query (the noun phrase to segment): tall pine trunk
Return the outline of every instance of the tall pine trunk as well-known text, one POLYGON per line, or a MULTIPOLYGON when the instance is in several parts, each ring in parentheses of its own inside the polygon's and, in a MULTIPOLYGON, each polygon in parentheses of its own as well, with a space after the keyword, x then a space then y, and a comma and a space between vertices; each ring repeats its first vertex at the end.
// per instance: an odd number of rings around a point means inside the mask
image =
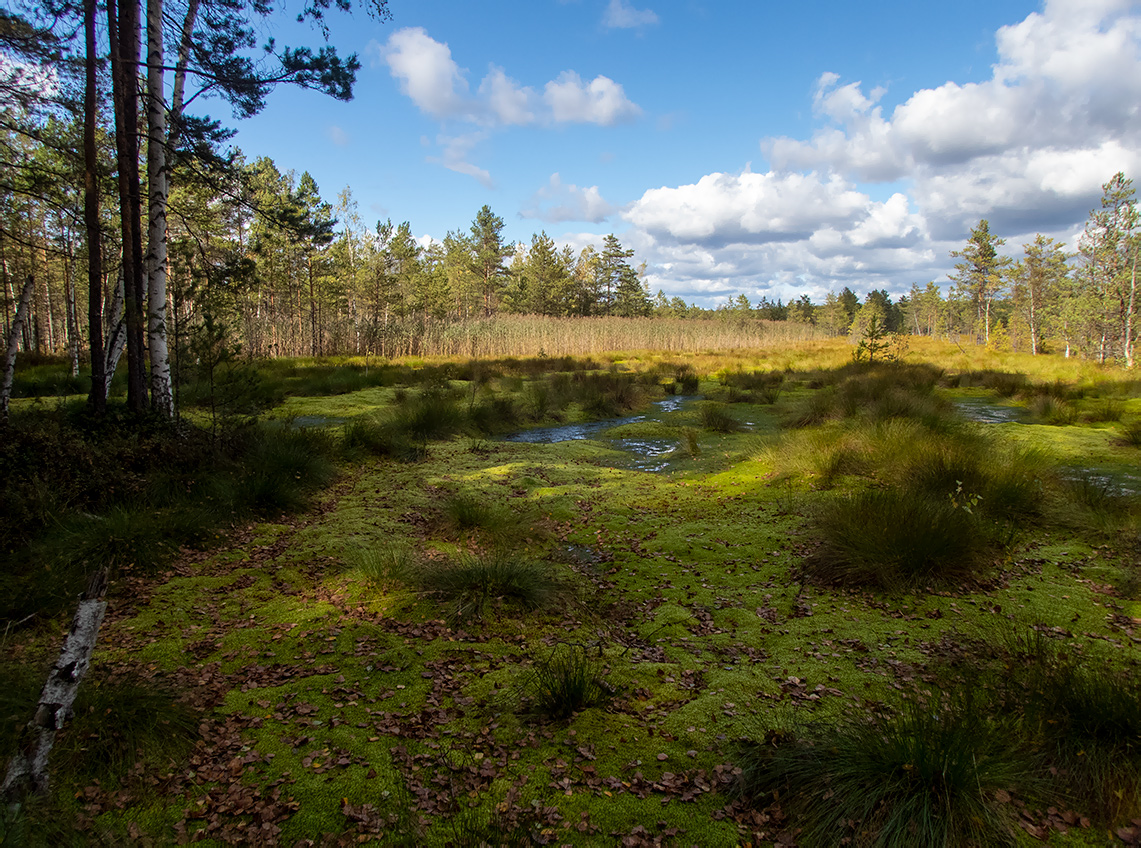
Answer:
POLYGON ((135 413, 143 414, 147 405, 147 382, 145 370, 144 323, 143 315, 144 278, 141 224, 141 189, 138 158, 139 148, 138 108, 139 12, 138 0, 108 0, 107 7, 110 40, 122 240, 122 264, 125 289, 126 347, 128 362, 128 407, 135 413))
POLYGON ((64 268, 66 323, 66 328, 71 374, 73 378, 78 377, 79 369, 79 344, 78 317, 76 311, 76 293, 73 275, 73 246, 70 225, 66 223, 61 214, 60 219, 61 230, 64 237, 64 268))
POLYGON ((84 126, 84 216, 87 245, 88 269, 88 314, 90 357, 92 377, 89 401, 96 416, 103 415, 106 407, 106 380, 105 376, 102 323, 102 273, 101 232, 99 216, 99 201, 97 176, 96 119, 97 71, 96 40, 96 0, 84 0, 85 61, 84 126))

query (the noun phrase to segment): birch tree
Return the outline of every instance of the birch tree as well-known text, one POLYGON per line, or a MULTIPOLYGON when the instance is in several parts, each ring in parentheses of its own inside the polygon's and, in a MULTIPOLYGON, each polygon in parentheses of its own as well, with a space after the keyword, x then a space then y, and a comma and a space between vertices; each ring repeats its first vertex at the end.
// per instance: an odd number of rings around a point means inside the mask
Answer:
POLYGON ((1087 285, 1087 296, 1100 305, 1100 327, 1097 357, 1103 363, 1109 356, 1118 355, 1130 369, 1135 363, 1137 292, 1137 257, 1141 233, 1141 226, 1132 181, 1119 172, 1103 186, 1103 195, 1100 208, 1091 212, 1079 244, 1080 253, 1085 266, 1083 278, 1087 285))
POLYGON ((1024 258, 1013 267, 1011 293, 1015 313, 1025 326, 1031 353, 1036 355, 1042 352, 1044 335, 1052 330, 1059 313, 1058 305, 1064 291, 1064 281, 1068 272, 1067 257, 1061 245, 1051 238, 1038 234, 1034 242, 1024 244, 1024 258))

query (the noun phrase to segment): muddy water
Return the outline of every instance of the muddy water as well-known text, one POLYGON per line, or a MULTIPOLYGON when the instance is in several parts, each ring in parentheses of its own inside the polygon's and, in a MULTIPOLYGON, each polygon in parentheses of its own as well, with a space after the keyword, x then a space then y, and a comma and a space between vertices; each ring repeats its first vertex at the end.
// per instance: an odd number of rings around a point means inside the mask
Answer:
POLYGON ((967 420, 984 423, 1022 423, 1028 416, 1028 412, 1024 408, 999 404, 988 398, 967 397, 954 400, 954 404, 958 412, 967 420))
POLYGON ((590 439, 608 440, 616 448, 632 455, 631 467, 640 470, 658 472, 665 470, 669 466, 668 458, 680 445, 679 440, 655 438, 626 438, 608 439, 605 434, 609 429, 633 423, 660 420, 664 414, 681 411, 686 404, 698 399, 693 396, 673 396, 653 403, 649 412, 639 415, 526 430, 503 437, 505 441, 544 444, 590 439))

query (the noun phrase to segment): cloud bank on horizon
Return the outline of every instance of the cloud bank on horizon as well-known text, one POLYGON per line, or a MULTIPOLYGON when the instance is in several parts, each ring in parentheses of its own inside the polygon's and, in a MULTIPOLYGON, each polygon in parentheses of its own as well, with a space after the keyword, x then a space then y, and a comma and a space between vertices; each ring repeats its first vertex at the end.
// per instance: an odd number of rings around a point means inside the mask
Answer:
MULTIPOLYGON (((815 127, 807 139, 781 136, 758 139, 769 170, 708 173, 692 183, 647 188, 637 197, 604 198, 600 187, 564 183, 556 169, 518 209, 520 216, 550 223, 577 221, 606 228, 569 237, 578 245, 613 230, 648 263, 650 288, 709 302, 734 292, 789 298, 806 291, 815 299, 848 285, 860 295, 876 287, 903 293, 914 283, 946 279, 950 250, 961 246, 972 226, 985 216, 1014 253, 1038 231, 1071 242, 1101 195, 1101 185, 1119 170, 1132 177, 1141 171, 1141 19, 1137 3, 1126 0, 1048 0, 1041 9, 995 33, 997 57, 988 80, 919 89, 889 111, 881 103, 886 92, 822 68, 811 101, 815 127)), ((639 120, 646 112, 628 97, 621 83, 601 74, 588 81, 571 69, 535 87, 522 84, 494 64, 474 88, 449 51, 420 27, 397 30, 378 51, 402 90, 421 112, 466 131, 438 136, 439 164, 493 186, 493 173, 471 161, 475 145, 513 127, 553 128, 577 123, 604 128, 639 120)), ((651 40, 660 16, 620 0, 610 0, 601 23, 604 28, 633 30, 651 40)))

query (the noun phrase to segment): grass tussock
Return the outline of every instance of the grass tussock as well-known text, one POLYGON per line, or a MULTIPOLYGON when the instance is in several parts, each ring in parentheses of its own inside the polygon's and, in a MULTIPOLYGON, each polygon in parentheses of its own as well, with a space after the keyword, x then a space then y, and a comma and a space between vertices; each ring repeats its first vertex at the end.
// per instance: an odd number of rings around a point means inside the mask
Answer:
POLYGON ((803 829, 799 841, 805 845, 955 846, 1020 844, 1013 826, 1020 809, 1012 797, 1036 806, 1060 808, 1110 831, 1141 813, 1141 682, 1109 656, 1090 656, 1037 627, 962 646, 933 668, 938 696, 922 689, 911 692, 897 707, 799 727, 790 732, 768 731, 742 743, 738 758, 741 793, 759 804, 775 798, 803 829))
POLYGON ((704 401, 699 408, 699 414, 702 425, 705 430, 718 433, 731 433, 739 431, 742 427, 741 422, 730 413, 725 404, 713 401, 704 401))
POLYGON ((557 645, 545 659, 536 661, 526 679, 524 691, 533 711, 557 720, 566 719, 585 709, 605 704, 613 696, 613 689, 606 683, 601 662, 588 656, 587 649, 578 645, 557 645))
POLYGON ((481 620, 494 608, 514 607, 527 611, 549 609, 569 598, 571 588, 565 581, 556 577, 549 565, 506 553, 495 553, 481 556, 462 556, 454 560, 428 563, 415 580, 421 592, 448 605, 454 618, 461 621, 481 620))
POLYGON ((1046 393, 1033 396, 1029 404, 1030 413, 1038 420, 1048 425, 1061 426, 1066 426, 1075 422, 1078 416, 1077 412, 1067 400, 1057 397, 1053 394, 1046 393))
POLYGON ((350 563, 371 585, 387 588, 400 587, 416 595, 436 601, 447 608, 449 617, 460 622, 481 621, 495 610, 516 609, 526 611, 546 610, 571 600, 574 593, 570 583, 556 574, 550 565, 501 550, 481 555, 462 554, 453 558, 433 559, 418 557, 406 549, 397 549, 359 552, 350 563))
POLYGON ((745 402, 773 405, 780 397, 786 377, 784 371, 746 371, 739 368, 732 371, 723 372, 720 377, 720 381, 727 389, 727 400, 731 403, 745 402))
POLYGON ((1079 468, 1064 471, 1059 477, 1051 504, 1050 516, 1054 523, 1086 535, 1091 534, 1096 538, 1135 530, 1141 515, 1141 501, 1135 492, 1123 485, 1110 474, 1093 469, 1079 468))
POLYGON ((1023 735, 1044 758, 1057 790, 1076 807, 1105 825, 1138 815, 1141 804, 1141 681, 1109 661, 1085 657, 1068 651, 1040 633, 1032 630, 1015 645, 999 674, 1005 707, 1020 715, 1023 735))
POLYGON ((815 381, 819 388, 793 406, 785 416, 785 426, 797 428, 850 419, 876 422, 894 419, 910 419, 919 421, 932 430, 946 428, 953 420, 951 404, 934 391, 942 372, 932 366, 894 363, 853 363, 848 366, 818 375, 815 381))
POLYGON ((1141 447, 1141 419, 1134 419, 1121 424, 1118 430, 1118 437, 1121 444, 1132 447, 1141 447))
POLYGON ((969 701, 949 699, 941 703, 905 702, 898 712, 846 718, 833 725, 813 725, 789 734, 770 732, 764 739, 745 744, 740 755, 742 793, 756 800, 775 796, 803 827, 797 843, 807 846, 859 845, 874 846, 922 846, 1015 845, 1015 809, 999 800, 1023 778, 1030 764, 1010 741, 1003 725, 976 711, 969 701))
POLYGON ((524 537, 533 533, 528 515, 522 515, 504 505, 491 501, 485 496, 471 492, 458 492, 447 496, 443 504, 443 519, 446 530, 459 539, 477 534, 496 542, 507 542, 513 537, 524 537))
POLYGON ((976 515, 948 498, 939 499, 918 496, 912 491, 894 487, 885 489, 873 489, 825 501, 817 507, 811 524, 820 546, 804 561, 806 573, 821 581, 833 584, 867 586, 891 592, 918 590, 930 585, 960 582, 974 575, 983 563, 988 541, 976 515))
MULTIPOLYGON (((148 771, 155 773, 176 769, 197 736, 200 715, 181 698, 177 690, 163 681, 134 672, 112 673, 94 667, 80 687, 72 716, 52 751, 52 780, 113 783, 126 781, 143 763, 148 771)), ((2 670, 6 685, 0 688, 0 757, 7 762, 33 714, 49 669, 36 663, 5 664, 2 670)))

